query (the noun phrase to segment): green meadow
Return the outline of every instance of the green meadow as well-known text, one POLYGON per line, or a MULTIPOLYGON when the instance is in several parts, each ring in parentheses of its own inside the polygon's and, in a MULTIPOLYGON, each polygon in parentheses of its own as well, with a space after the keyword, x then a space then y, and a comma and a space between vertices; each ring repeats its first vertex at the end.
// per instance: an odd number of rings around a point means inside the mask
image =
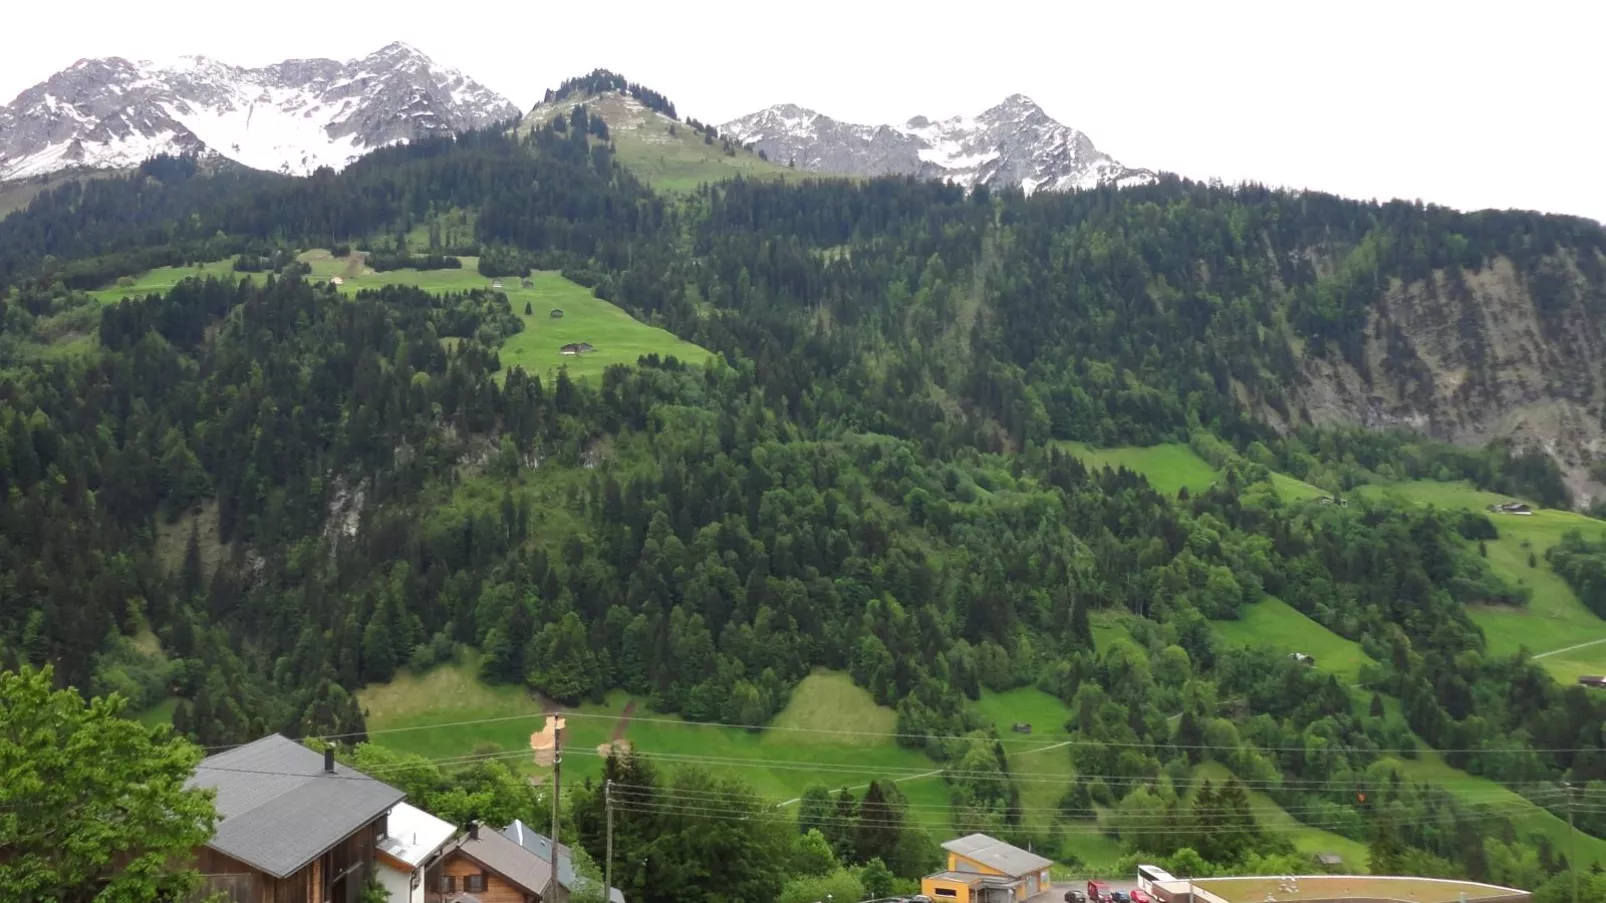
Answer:
MULTIPOLYGON (((639 699, 626 715, 631 699, 621 691, 611 692, 603 704, 589 703, 566 711, 565 779, 598 778, 609 743, 618 738, 665 766, 688 764, 740 777, 762 796, 780 803, 792 803, 811 785, 860 788, 874 778, 893 778, 910 798, 913 813, 932 830, 944 829, 949 795, 935 763, 924 754, 897 746, 894 737, 897 716, 840 672, 819 671, 803 680, 769 728, 759 730, 687 722, 677 716, 654 712, 639 699)), ((529 735, 543 724, 544 703, 520 687, 490 687, 477 680, 478 657, 471 656, 458 664, 440 666, 421 676, 405 672, 387 684, 370 686, 357 693, 373 742, 435 759, 496 750, 506 753, 508 761, 533 774, 540 771, 529 756, 529 735)))
POLYGON ((1241 607, 1239 619, 1212 621, 1212 630, 1229 645, 1247 647, 1268 647, 1287 653, 1300 652, 1312 656, 1321 669, 1335 674, 1351 685, 1358 683, 1362 665, 1373 662, 1356 643, 1341 637, 1281 600, 1273 597, 1268 597, 1258 602, 1241 607))
MULTIPOLYGON (((1171 443, 1142 447, 1094 448, 1080 442, 1064 442, 1062 446, 1091 467, 1124 467, 1143 476, 1160 493, 1175 496, 1184 486, 1192 493, 1207 489, 1220 477, 1220 471, 1198 455, 1190 446, 1184 443, 1171 443)), ((1290 502, 1319 497, 1327 493, 1317 487, 1275 471, 1270 476, 1271 485, 1283 502, 1290 502)))
MULTIPOLYGON (((499 351, 504 370, 519 366, 550 383, 563 368, 573 380, 598 376, 611 364, 634 364, 642 355, 672 356, 698 367, 712 357, 706 350, 663 329, 639 322, 617 306, 594 297, 590 290, 555 273, 539 272, 531 275, 528 289, 517 276, 498 280, 525 329, 507 340, 499 351), (571 355, 561 354, 562 345, 590 343, 592 351, 571 355)), ((477 273, 478 258, 463 256, 461 269, 419 271, 410 269, 376 272, 362 266, 360 257, 334 258, 328 251, 314 250, 298 256, 311 267, 313 279, 342 278, 340 290, 349 297, 362 289, 394 285, 412 285, 432 293, 462 292, 491 286, 494 281, 477 273)), ((235 274, 230 259, 192 267, 167 267, 150 271, 132 280, 89 293, 103 304, 168 290, 189 277, 254 278, 260 274, 235 274)), ((73 335, 80 344, 87 342, 87 336, 73 335)))
MULTIPOLYGON (((1288 839, 1298 851, 1310 856, 1321 854, 1336 854, 1342 858, 1346 870, 1365 871, 1367 864, 1367 849, 1366 844, 1341 835, 1302 823, 1264 792, 1245 787, 1245 791, 1257 824, 1266 831, 1288 839)), ((1206 779, 1218 786, 1229 780, 1230 772, 1226 767, 1217 762, 1203 762, 1194 769, 1194 785, 1189 788, 1189 797, 1206 779)))
POLYGON ((233 258, 187 267, 164 267, 148 271, 136 277, 125 277, 113 285, 87 293, 102 304, 110 304, 129 297, 139 298, 152 293, 165 293, 187 278, 204 278, 209 276, 221 279, 243 278, 254 274, 236 274, 233 269, 233 258))
MULTIPOLYGON (((736 148, 726 154, 722 140, 706 141, 702 133, 616 95, 588 96, 583 101, 593 115, 601 116, 609 125, 610 139, 617 161, 639 179, 660 192, 688 194, 705 185, 736 178, 792 180, 806 178, 832 178, 836 176, 790 169, 784 161, 769 161, 748 150, 736 148)), ((567 100, 530 114, 520 128, 525 131, 571 109, 575 101, 567 100)))
POLYGON ((499 353, 504 369, 518 366, 541 377, 549 385, 560 369, 567 369, 571 378, 599 377, 606 367, 615 364, 633 364, 644 355, 672 356, 700 368, 712 356, 699 346, 683 340, 664 329, 641 323, 617 306, 594 297, 589 290, 557 274, 543 272, 532 274, 533 289, 521 288, 516 279, 503 280, 511 304, 524 322, 524 331, 508 339, 499 353), (590 343, 595 349, 577 356, 561 355, 559 348, 570 343, 590 343), (562 310, 562 317, 552 317, 552 310, 562 310), (530 314, 524 313, 526 303, 530 304, 530 314))
POLYGON ((1495 781, 1469 774, 1445 763, 1439 753, 1425 749, 1414 759, 1384 759, 1405 777, 1441 786, 1470 805, 1489 807, 1510 817, 1519 834, 1531 837, 1544 836, 1554 848, 1582 866, 1595 863, 1606 864, 1606 841, 1570 827, 1565 819, 1555 815, 1495 781))
POLYGON ((654 189, 677 193, 691 193, 701 186, 737 177, 778 179, 825 178, 829 176, 790 169, 785 164, 766 161, 749 151, 739 151, 733 155, 725 155, 721 143, 705 144, 701 135, 684 126, 677 126, 677 135, 646 133, 653 126, 643 125, 640 130, 616 130, 614 144, 619 162, 654 189))
MULTIPOLYGON (((1494 781, 1467 773, 1444 762, 1441 755, 1420 742, 1416 758, 1390 758, 1386 760, 1405 777, 1440 786, 1462 798, 1467 803, 1493 806, 1510 813, 1522 834, 1545 836, 1559 850, 1572 849, 1566 845, 1576 843, 1589 861, 1606 861, 1606 842, 1569 828, 1565 821, 1494 781)), ((1315 658, 1315 668, 1335 673, 1353 686, 1363 665, 1371 662, 1358 645, 1339 636, 1279 600, 1270 598, 1244 608, 1238 621, 1212 621, 1212 629, 1231 645, 1271 645, 1281 650, 1306 652, 1315 658)), ((1295 847, 1307 853, 1334 852, 1344 857, 1346 863, 1365 864, 1362 845, 1317 828, 1285 826, 1276 812, 1268 811, 1262 823, 1293 831, 1295 847)), ((1251 801, 1260 816, 1262 806, 1276 807, 1274 800, 1252 792, 1251 801)), ((1400 714, 1400 704, 1394 697, 1384 697, 1385 706, 1394 715, 1400 714)), ((1357 706, 1363 706, 1370 695, 1357 686, 1354 691, 1357 706)), ((1293 816, 1283 813, 1291 823, 1293 816)))
MULTIPOLYGON (((1533 589, 1530 604, 1520 608, 1484 606, 1471 608, 1472 619, 1483 629, 1490 652, 1507 656, 1525 647, 1556 679, 1572 683, 1579 675, 1606 673, 1606 622, 1588 610, 1545 560, 1545 552, 1572 529, 1596 538, 1606 537, 1606 523, 1571 512, 1536 508, 1532 516, 1488 513, 1501 536, 1485 543, 1490 567, 1510 581, 1533 589)), ((1364 496, 1453 509, 1484 511, 1489 504, 1511 501, 1510 497, 1479 490, 1465 483, 1411 481, 1378 486, 1363 486, 1357 491, 1364 496)))
POLYGON ((1091 468, 1126 468, 1144 476, 1157 491, 1174 497, 1184 486, 1191 492, 1203 491, 1215 482, 1220 473, 1184 443, 1171 443, 1144 447, 1094 448, 1077 442, 1066 442, 1064 447, 1091 468))

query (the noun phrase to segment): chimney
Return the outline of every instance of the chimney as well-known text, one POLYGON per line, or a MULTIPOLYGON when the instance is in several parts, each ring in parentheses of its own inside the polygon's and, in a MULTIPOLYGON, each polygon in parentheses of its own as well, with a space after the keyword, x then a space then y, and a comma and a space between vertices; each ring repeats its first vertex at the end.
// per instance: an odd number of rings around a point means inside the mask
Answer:
POLYGON ((335 773, 335 756, 334 747, 333 743, 326 745, 324 753, 324 772, 331 774, 335 773))
POLYGON ((476 820, 470 822, 468 826, 468 838, 471 840, 478 840, 480 823, 476 820))

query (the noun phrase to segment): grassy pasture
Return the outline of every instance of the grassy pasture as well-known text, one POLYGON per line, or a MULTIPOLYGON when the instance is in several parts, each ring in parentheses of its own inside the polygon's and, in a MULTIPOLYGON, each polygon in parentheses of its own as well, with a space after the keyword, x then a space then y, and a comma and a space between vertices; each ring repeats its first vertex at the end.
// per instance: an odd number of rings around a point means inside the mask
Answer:
MULTIPOLYGON (((1246 794, 1257 823, 1263 830, 1287 838, 1299 852, 1311 856, 1327 853, 1339 855, 1343 860, 1346 868, 1364 870, 1367 862, 1367 844, 1331 832, 1303 824, 1265 793, 1246 787, 1246 794)), ((1218 787, 1229 779, 1230 773, 1225 766, 1214 762, 1204 762, 1194 770, 1194 785, 1190 790, 1190 795, 1206 779, 1218 787)))
MULTIPOLYGON (((529 289, 515 276, 499 280, 525 330, 509 338, 499 352, 505 370, 517 365, 550 383, 563 368, 573 380, 598 376, 611 364, 634 364, 642 355, 656 354, 700 365, 711 357, 707 351, 660 328, 639 322, 619 307, 594 297, 589 290, 555 273, 533 273, 529 289), (578 355, 563 355, 559 349, 565 344, 590 343, 595 350, 578 355), (552 317, 554 308, 564 311, 561 317, 552 317)), ((477 273, 478 258, 464 257, 461 269, 419 271, 406 269, 378 272, 363 267, 359 258, 335 258, 327 251, 313 250, 298 257, 312 268, 312 279, 342 278, 341 291, 350 296, 363 289, 395 284, 415 286, 432 293, 462 292, 491 286, 493 281, 477 273)), ((125 286, 113 286, 90 293, 103 304, 168 290, 189 277, 254 278, 261 274, 235 274, 230 259, 194 267, 167 267, 149 271, 125 286)), ((74 335, 76 342, 88 342, 88 336, 74 335)))
MULTIPOLYGON (((1506 656, 1526 647, 1559 681, 1570 682, 1580 675, 1606 673, 1606 622, 1587 609, 1545 560, 1545 552, 1572 529, 1597 539, 1606 536, 1606 523, 1571 512, 1536 508, 1532 516, 1489 513, 1501 537, 1486 543, 1490 567, 1512 582, 1533 588, 1532 600, 1525 608, 1473 607, 1470 616, 1484 630, 1490 652, 1506 656), (1528 566, 1531 552, 1535 566, 1528 566), (1579 646, 1599 640, 1599 644, 1579 646)), ((1451 509, 1483 511, 1488 504, 1510 501, 1509 497, 1476 489, 1469 484, 1411 481, 1379 486, 1364 486, 1359 491, 1360 495, 1451 509)))
MULTIPOLYGON (((1190 446, 1184 443, 1169 443, 1144 447, 1094 448, 1078 442, 1065 442, 1062 446, 1091 467, 1124 467, 1144 476, 1155 489, 1163 494, 1174 496, 1185 486, 1190 492, 1199 492, 1209 488, 1220 475, 1220 471, 1198 455, 1190 446)), ((1325 494, 1323 490, 1282 473, 1272 472, 1269 483, 1283 502, 1292 502, 1318 497, 1325 494)))
POLYGON ((1335 674, 1351 685, 1358 682, 1361 666, 1372 661, 1357 644, 1336 634, 1279 599, 1270 596, 1254 604, 1241 607, 1239 619, 1212 621, 1212 629, 1230 645, 1250 647, 1271 647, 1284 652, 1301 652, 1313 656, 1318 667, 1335 674))

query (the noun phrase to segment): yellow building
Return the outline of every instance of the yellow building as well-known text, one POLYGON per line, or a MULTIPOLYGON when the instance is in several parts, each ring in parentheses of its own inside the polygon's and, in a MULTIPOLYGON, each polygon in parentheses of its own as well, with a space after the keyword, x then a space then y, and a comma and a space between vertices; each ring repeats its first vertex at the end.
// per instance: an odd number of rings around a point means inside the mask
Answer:
POLYGON ((957 903, 1013 903, 1027 900, 1050 889, 1050 860, 983 834, 974 834, 942 844, 948 855, 946 870, 926 877, 922 881, 922 893, 934 901, 953 901, 957 903))

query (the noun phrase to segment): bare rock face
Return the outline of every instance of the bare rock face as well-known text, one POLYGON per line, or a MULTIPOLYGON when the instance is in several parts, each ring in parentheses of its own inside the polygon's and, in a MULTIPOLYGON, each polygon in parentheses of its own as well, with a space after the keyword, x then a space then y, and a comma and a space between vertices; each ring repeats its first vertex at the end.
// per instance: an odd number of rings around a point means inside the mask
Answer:
POLYGON ((1018 185, 1028 193, 1038 190, 1060 191, 1104 185, 1139 185, 1154 181, 1154 172, 1126 167, 1098 150, 1086 135, 1051 118, 1029 98, 1018 93, 974 117, 959 116, 936 122, 919 115, 901 126, 848 124, 792 104, 777 105, 719 126, 719 132, 764 151, 769 159, 805 170, 863 176, 904 175, 953 181, 965 187, 1018 185))
POLYGON ((399 142, 480 127, 519 116, 514 104, 453 69, 440 67, 414 48, 395 42, 366 57, 342 63, 327 59, 291 60, 256 69, 239 68, 197 55, 162 64, 118 58, 83 60, 27 90, 0 111, 0 179, 27 177, 70 167, 130 168, 157 153, 216 154, 258 169, 304 175, 323 165, 339 169, 369 150, 399 142))

